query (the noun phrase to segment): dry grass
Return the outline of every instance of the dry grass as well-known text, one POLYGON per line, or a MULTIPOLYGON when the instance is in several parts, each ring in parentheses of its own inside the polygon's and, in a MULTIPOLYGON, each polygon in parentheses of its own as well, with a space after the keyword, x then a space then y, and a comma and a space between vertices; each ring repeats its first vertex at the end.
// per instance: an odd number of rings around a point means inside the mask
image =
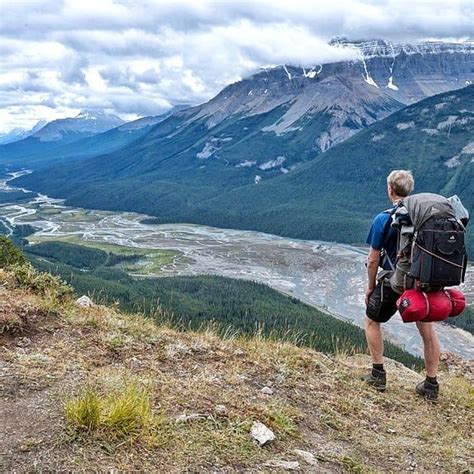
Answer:
POLYGON ((0 341, 0 367, 8 374, 0 390, 3 401, 0 410, 6 429, 0 440, 1 470, 68 470, 215 471, 259 470, 270 459, 298 460, 303 471, 311 467, 293 453, 294 448, 311 451, 322 467, 332 472, 405 471, 460 472, 472 466, 473 387, 465 377, 441 373, 442 393, 436 406, 416 397, 413 388, 420 375, 394 362, 389 363, 389 390, 383 394, 375 392, 358 381, 369 361, 366 356, 352 356, 342 345, 334 358, 281 341, 270 341, 259 338, 240 338, 230 332, 226 338, 218 337, 211 326, 200 332, 179 332, 138 316, 128 316, 104 307, 85 309, 10 287, 1 294, 4 304, 14 298, 9 315, 29 307, 29 321, 20 334, 11 331, 0 341), (277 441, 261 449, 248 435, 255 420, 263 422, 275 432, 277 441), (266 395, 260 391, 265 386, 271 387, 274 395, 266 395), (184 421, 182 416, 195 414, 184 421))

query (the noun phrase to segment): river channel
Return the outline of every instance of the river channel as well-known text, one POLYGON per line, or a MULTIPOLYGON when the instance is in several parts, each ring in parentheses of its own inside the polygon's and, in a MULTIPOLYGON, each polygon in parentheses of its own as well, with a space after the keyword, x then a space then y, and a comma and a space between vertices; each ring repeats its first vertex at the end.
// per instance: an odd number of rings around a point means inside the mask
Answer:
MULTIPOLYGON (((0 204, 0 218, 9 227, 20 224, 29 224, 38 229, 33 238, 61 238, 72 236, 83 241, 112 244, 134 248, 175 250, 181 257, 160 269, 158 276, 212 274, 258 281, 312 305, 322 307, 335 316, 352 322, 362 327, 364 317, 365 249, 340 244, 292 239, 258 232, 215 228, 204 226, 181 224, 154 225, 141 222, 148 216, 136 213, 93 210, 65 206, 63 200, 50 198, 37 193, 28 202, 0 204)), ((469 359, 474 359, 474 337, 465 331, 439 323, 438 328, 443 350, 455 353, 469 359)), ((415 326, 403 323, 397 313, 385 327, 385 336, 415 354, 421 355, 421 341, 415 326)), ((474 268, 470 266, 464 288, 471 302, 474 297, 474 268)), ((6 179, 0 180, 0 191, 7 192, 19 189, 9 187, 8 181, 23 173, 19 172, 6 179)))

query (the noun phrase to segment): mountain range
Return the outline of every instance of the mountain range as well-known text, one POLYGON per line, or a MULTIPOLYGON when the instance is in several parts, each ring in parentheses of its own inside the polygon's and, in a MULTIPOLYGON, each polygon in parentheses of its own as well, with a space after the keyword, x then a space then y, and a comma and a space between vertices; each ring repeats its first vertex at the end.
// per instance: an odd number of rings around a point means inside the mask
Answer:
MULTIPOLYGON (((446 192, 454 189, 469 201, 470 183, 462 177, 471 172, 470 161, 463 162, 464 149, 469 150, 473 87, 468 85, 474 80, 474 48, 472 43, 453 44, 433 43, 399 46, 383 41, 351 43, 360 53, 360 60, 319 65, 309 69, 285 66, 268 69, 227 87, 207 103, 172 113, 131 141, 119 142, 114 139, 115 129, 91 138, 89 150, 81 146, 85 162, 56 164, 49 169, 21 178, 17 183, 55 196, 67 198, 69 203, 88 207, 139 211, 156 216, 161 223, 181 221, 263 230, 298 237, 359 241, 371 215, 384 201, 384 181, 386 171, 403 163, 415 170, 420 188, 446 192), (348 222, 352 223, 348 232, 339 233, 348 222), (340 191, 340 182, 348 182, 340 191), (444 92, 440 97, 426 98, 444 92), (333 211, 328 219, 328 206, 333 211)), ((9 153, 7 147, 0 147, 0 155, 9 153)), ((334 43, 347 45, 347 40, 337 39, 334 43)))
POLYGON ((15 128, 5 133, 0 134, 0 145, 4 145, 19 141, 24 139, 34 134, 44 127, 48 122, 44 120, 40 120, 33 128, 29 129, 15 128))

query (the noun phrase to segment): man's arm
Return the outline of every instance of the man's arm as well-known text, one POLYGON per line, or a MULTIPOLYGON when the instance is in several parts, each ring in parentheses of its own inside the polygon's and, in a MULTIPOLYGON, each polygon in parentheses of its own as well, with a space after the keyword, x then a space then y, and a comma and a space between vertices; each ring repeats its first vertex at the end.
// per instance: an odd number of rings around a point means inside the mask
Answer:
POLYGON ((376 284, 376 278, 378 270, 380 259, 381 251, 370 247, 370 248, 367 260, 367 275, 368 281, 367 288, 365 296, 365 300, 366 306, 369 298, 374 291, 376 284))

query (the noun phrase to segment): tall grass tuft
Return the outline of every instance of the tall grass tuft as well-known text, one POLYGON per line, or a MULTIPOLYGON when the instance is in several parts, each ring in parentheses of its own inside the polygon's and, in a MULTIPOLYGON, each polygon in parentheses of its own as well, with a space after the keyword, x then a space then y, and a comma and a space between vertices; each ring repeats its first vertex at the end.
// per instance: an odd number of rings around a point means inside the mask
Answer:
POLYGON ((128 438, 147 433, 149 429, 155 426, 155 418, 153 412, 150 391, 137 381, 133 381, 105 392, 97 388, 88 388, 82 393, 67 400, 65 404, 65 415, 69 426, 76 431, 95 432, 108 438, 128 438))
POLYGON ((103 404, 102 424, 105 429, 119 437, 126 437, 138 434, 142 431, 150 427, 153 419, 151 402, 149 390, 135 383, 130 383, 125 388, 124 392, 116 396, 107 396, 103 404))
POLYGON ((91 431, 95 430, 100 426, 101 420, 101 402, 100 397, 96 390, 89 387, 85 392, 76 397, 67 400, 65 406, 66 418, 70 426, 79 431, 91 431))

